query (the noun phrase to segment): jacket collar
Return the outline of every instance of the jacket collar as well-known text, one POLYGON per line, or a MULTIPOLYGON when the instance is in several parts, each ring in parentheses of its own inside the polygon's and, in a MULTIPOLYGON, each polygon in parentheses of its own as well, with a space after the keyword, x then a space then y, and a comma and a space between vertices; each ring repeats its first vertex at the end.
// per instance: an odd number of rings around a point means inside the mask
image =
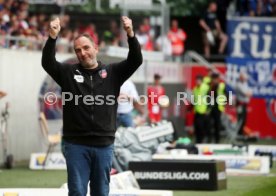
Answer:
POLYGON ((83 68, 79 62, 78 67, 82 72, 91 73, 95 73, 104 68, 105 65, 101 63, 103 62, 99 61, 96 61, 98 62, 98 66, 96 68, 92 69, 87 69, 83 68))

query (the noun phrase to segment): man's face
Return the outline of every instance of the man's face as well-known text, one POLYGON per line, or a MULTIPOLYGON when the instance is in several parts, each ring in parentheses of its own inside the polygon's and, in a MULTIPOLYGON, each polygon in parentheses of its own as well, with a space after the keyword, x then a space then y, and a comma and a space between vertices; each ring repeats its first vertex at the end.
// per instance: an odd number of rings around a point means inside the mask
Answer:
POLYGON ((155 85, 159 85, 160 83, 160 79, 159 78, 155 78, 154 81, 154 83, 155 85))
POLYGON ((243 82, 247 81, 247 76, 243 74, 240 74, 240 80, 243 82))
POLYGON ((215 85, 219 84, 220 80, 217 76, 216 78, 212 78, 212 84, 215 85))
POLYGON ((197 78, 196 81, 196 85, 199 86, 201 85, 202 81, 202 79, 201 78, 197 78))
POLYGON ((217 10, 217 4, 215 3, 211 3, 210 6, 210 11, 212 12, 216 12, 217 10))
POLYGON ((83 36, 74 41, 74 49, 77 57, 81 65, 85 68, 90 68, 97 63, 97 60, 96 56, 98 52, 98 50, 95 46, 95 44, 91 42, 88 38, 83 36))
POLYGON ((172 28, 174 29, 178 29, 178 24, 177 20, 173 20, 172 23, 172 28))

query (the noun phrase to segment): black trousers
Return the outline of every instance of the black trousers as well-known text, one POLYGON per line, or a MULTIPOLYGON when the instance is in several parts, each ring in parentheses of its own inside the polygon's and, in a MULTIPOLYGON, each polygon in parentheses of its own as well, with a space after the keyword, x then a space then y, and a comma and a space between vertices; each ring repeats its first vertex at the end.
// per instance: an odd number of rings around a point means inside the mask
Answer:
POLYGON ((240 104, 237 106, 238 122, 242 124, 241 125, 238 132, 239 135, 243 135, 244 133, 244 127, 246 123, 247 113, 247 105, 245 104, 240 104))
POLYGON ((194 125, 195 135, 196 143, 202 143, 204 139, 209 132, 208 117, 208 115, 204 114, 195 113, 194 125))
MULTIPOLYGON (((219 111, 218 107, 213 107, 211 110, 210 115, 209 113, 210 121, 210 131, 211 129, 212 131, 213 128, 214 132, 215 143, 219 143, 220 141, 220 137, 221 121, 221 111, 219 111)), ((211 131, 209 133, 208 139, 210 143, 212 140, 212 136, 211 131)))

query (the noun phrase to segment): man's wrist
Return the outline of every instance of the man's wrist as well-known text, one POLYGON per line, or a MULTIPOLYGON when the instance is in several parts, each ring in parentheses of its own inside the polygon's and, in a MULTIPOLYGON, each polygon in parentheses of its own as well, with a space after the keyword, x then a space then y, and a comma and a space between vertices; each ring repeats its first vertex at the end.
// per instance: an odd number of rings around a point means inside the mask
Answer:
POLYGON ((134 38, 134 34, 135 35, 133 31, 132 31, 128 33, 127 32, 127 36, 132 38, 133 36, 134 38))
POLYGON ((49 37, 53 39, 57 39, 57 34, 56 36, 49 34, 49 37))

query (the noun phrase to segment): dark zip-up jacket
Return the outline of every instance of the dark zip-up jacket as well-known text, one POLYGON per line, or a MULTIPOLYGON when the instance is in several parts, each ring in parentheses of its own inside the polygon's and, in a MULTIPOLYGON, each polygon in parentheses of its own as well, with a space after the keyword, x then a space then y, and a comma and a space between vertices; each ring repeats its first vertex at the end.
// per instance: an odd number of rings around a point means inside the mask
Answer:
POLYGON ((99 62, 99 66, 94 69, 85 69, 79 64, 70 65, 68 64, 62 64, 55 59, 55 52, 56 40, 49 37, 43 49, 42 58, 42 65, 45 70, 61 87, 63 95, 63 138, 68 141, 77 144, 101 146, 112 144, 114 141, 114 137, 116 129, 117 99, 120 91, 120 87, 137 69, 142 63, 142 57, 140 45, 136 37, 128 38, 129 52, 126 60, 116 63, 108 65, 104 65, 99 62))

